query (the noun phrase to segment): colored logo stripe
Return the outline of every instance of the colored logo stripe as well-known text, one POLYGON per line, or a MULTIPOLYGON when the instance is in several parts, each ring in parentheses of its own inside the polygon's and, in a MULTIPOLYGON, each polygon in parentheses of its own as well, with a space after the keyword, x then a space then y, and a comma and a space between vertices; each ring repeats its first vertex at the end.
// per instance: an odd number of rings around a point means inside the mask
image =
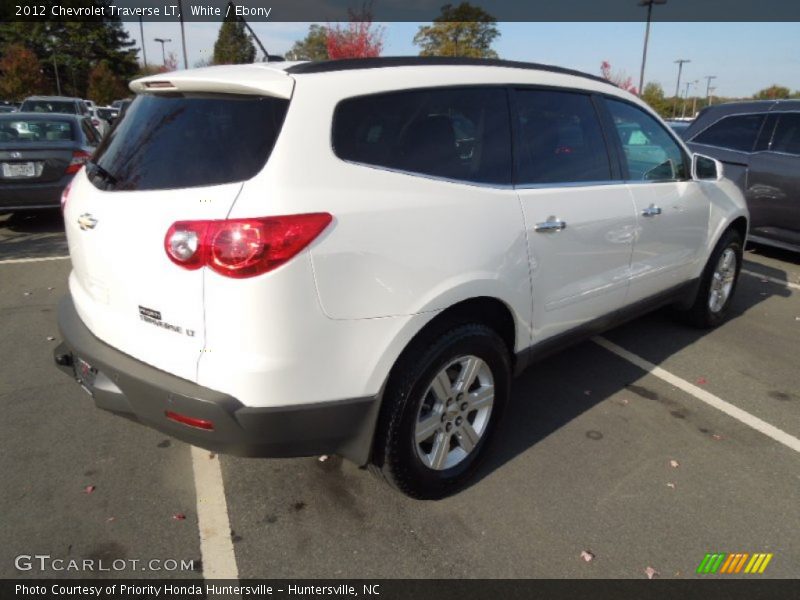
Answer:
POLYGON ((707 553, 696 570, 697 574, 737 574, 743 571, 745 574, 760 574, 764 572, 767 566, 773 557, 773 553, 757 553, 753 554, 745 553, 707 553))

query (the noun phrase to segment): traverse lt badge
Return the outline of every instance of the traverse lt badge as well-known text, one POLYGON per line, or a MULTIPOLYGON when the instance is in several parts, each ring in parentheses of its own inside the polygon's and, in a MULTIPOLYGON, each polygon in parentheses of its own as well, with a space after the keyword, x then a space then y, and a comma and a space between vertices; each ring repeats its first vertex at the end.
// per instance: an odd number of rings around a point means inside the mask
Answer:
POLYGON ((89 229, 94 229, 98 221, 89 213, 84 213, 78 217, 77 222, 80 228, 85 231, 89 229))

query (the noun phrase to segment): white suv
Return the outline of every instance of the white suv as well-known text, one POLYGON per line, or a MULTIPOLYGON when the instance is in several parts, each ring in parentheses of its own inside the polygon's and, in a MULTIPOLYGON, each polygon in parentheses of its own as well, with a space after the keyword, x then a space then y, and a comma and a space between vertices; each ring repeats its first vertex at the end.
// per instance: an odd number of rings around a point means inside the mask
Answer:
POLYGON ((63 207, 73 269, 58 315, 64 342, 55 352, 56 362, 84 386, 99 407, 128 416, 195 445, 223 452, 266 457, 339 454, 361 465, 371 464, 392 484, 412 497, 435 498, 452 492, 473 473, 509 397, 511 377, 546 352, 654 307, 673 303, 695 324, 712 327, 725 318, 739 271, 749 215, 742 197, 714 160, 694 155, 642 101, 598 78, 563 69, 524 63, 462 59, 383 58, 375 59, 226 66, 156 75, 134 81, 135 101, 64 195, 63 207))

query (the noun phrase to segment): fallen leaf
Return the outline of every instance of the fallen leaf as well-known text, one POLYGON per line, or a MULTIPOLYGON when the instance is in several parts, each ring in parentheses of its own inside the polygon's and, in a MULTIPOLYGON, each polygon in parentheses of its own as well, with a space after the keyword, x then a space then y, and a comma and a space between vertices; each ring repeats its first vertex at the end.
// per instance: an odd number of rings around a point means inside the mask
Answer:
POLYGON ((48 336, 47 339, 49 341, 53 341, 56 339, 52 336, 48 336))
POLYGON ((648 579, 652 579, 658 576, 660 574, 655 569, 649 566, 645 569, 645 574, 647 575, 648 579))
POLYGON ((329 456, 327 455, 321 455, 318 460, 320 461, 318 462, 324 462, 328 460, 329 456))
POLYGON ((95 491, 96 487, 97 486, 91 485, 89 485, 84 488, 84 493, 89 494, 93 493, 95 491))
POLYGON ((581 558, 586 562, 591 562, 595 557, 595 555, 591 552, 587 550, 583 550, 580 555, 581 558))
POLYGON ((679 462, 676 460, 673 459, 669 461, 670 466, 673 468, 678 468, 679 466, 679 462))
POLYGON ((671 488, 674 489, 676 488, 676 484, 672 482, 668 482, 666 485, 671 488))
POLYGON ((113 517, 108 517, 106 520, 106 522, 111 522, 115 521, 115 517, 111 516, 113 517))
POLYGON ((209 457, 207 458, 212 459, 216 458, 216 454, 212 452, 213 453, 209 453, 209 457))
POLYGON ((48 289, 47 287, 48 291, 53 291, 54 289, 54 287, 48 287, 48 289))
POLYGON ((707 379, 704 377, 699 377, 696 381, 697 384, 699 385, 703 385, 707 384, 707 379))
POLYGON ((181 513, 177 513, 172 516, 173 521, 174 520, 178 520, 181 521, 186 519, 186 518, 185 514, 181 513))
POLYGON ((724 437, 718 434, 712 434, 712 438, 716 440, 722 440, 723 438, 724 437))
POLYGON ((32 294, 29 292, 24 292, 23 295, 25 296, 29 296, 32 294))

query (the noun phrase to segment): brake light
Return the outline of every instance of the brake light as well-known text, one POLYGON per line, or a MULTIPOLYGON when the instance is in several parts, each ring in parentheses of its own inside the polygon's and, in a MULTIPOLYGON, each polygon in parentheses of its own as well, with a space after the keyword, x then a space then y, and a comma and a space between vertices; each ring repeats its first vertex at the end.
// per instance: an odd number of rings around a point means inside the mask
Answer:
POLYGON ((75 150, 72 154, 72 158, 69 164, 66 169, 65 174, 73 174, 78 172, 81 168, 88 161, 91 156, 88 152, 81 150, 75 150))
POLYGON ((183 221, 174 223, 167 232, 164 243, 167 255, 175 264, 191 270, 206 266, 227 277, 244 278, 256 276, 272 270, 287 262, 312 242, 332 222, 332 216, 326 212, 284 216, 206 221, 183 221))
POLYGON ((62 213, 65 209, 72 183, 71 180, 67 185, 62 192, 60 201, 62 213))

